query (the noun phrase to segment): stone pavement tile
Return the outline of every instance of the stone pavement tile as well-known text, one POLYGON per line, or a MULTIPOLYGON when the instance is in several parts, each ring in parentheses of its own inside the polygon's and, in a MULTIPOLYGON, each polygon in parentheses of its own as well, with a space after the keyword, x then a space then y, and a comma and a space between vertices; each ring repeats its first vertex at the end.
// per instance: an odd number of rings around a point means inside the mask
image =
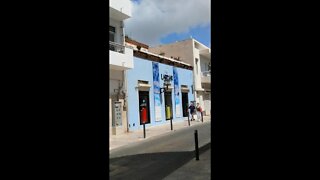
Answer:
POLYGON ((196 162, 195 158, 190 161, 163 179, 166 180, 183 180, 187 179, 200 180, 210 180, 211 178, 211 149, 208 150, 204 152, 205 153, 200 154, 198 162, 197 160, 196 162))

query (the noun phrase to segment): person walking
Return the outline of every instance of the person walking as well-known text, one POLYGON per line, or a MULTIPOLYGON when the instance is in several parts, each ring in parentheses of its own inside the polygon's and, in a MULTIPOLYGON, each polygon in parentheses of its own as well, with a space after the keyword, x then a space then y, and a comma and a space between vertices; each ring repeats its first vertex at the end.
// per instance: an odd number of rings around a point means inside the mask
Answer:
POLYGON ((194 120, 195 120, 193 115, 195 114, 195 107, 191 101, 191 103, 189 107, 191 117, 191 121, 194 120))
POLYGON ((202 114, 202 109, 199 103, 197 103, 196 109, 197 117, 197 121, 200 121, 202 114))

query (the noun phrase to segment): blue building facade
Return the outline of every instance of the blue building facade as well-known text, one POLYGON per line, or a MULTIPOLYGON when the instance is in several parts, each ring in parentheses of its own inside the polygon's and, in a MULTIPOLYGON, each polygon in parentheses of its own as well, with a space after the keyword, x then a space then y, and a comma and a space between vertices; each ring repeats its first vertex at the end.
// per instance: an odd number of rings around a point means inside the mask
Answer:
POLYGON ((173 122, 182 121, 187 119, 187 108, 190 102, 194 100, 194 95, 192 94, 193 78, 193 71, 185 68, 175 66, 149 60, 138 57, 134 57, 134 68, 127 71, 126 75, 127 83, 127 98, 128 102, 127 109, 128 126, 129 130, 137 130, 143 128, 142 122, 146 120, 146 127, 155 126, 171 122, 168 120, 172 118, 173 122), (172 76, 171 84, 165 92, 159 88, 164 88, 164 82, 162 78, 165 75, 172 76))

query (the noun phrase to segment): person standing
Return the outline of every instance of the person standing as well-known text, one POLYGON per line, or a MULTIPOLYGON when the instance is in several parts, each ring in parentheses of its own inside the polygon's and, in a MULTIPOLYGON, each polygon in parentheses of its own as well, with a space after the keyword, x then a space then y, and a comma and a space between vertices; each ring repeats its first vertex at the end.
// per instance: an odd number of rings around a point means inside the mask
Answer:
POLYGON ((191 121, 194 120, 195 120, 193 116, 195 113, 195 107, 191 101, 191 103, 189 107, 191 117, 191 121))
POLYGON ((197 103, 196 109, 197 117, 197 121, 200 121, 202 115, 201 112, 202 114, 202 109, 199 103, 197 103))

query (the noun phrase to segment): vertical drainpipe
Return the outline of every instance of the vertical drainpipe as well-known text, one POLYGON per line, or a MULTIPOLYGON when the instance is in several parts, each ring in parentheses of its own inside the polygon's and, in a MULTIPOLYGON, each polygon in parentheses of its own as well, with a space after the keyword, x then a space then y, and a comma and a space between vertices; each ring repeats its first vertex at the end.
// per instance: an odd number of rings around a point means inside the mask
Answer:
POLYGON ((125 69, 123 72, 124 84, 123 88, 124 87, 123 91, 125 92, 124 101, 124 102, 126 109, 126 127, 128 133, 129 131, 129 120, 128 116, 129 110, 128 100, 127 102, 128 97, 127 82, 127 74, 125 69))
POLYGON ((193 79, 194 87, 193 89, 194 93, 193 91, 194 95, 194 101, 196 101, 197 94, 196 89, 196 85, 197 87, 196 82, 196 66, 194 63, 193 75, 193 79))
MULTIPOLYGON (((126 108, 125 107, 126 113, 126 131, 129 132, 129 123, 128 114, 129 110, 128 110, 129 108, 127 99, 128 99, 127 82, 127 75, 126 70, 123 70, 123 75, 122 73, 123 79, 123 84, 124 100, 124 104, 126 108)), ((123 46, 124 44, 124 48, 125 48, 125 34, 124 22, 122 20, 121 22, 121 26, 120 24, 121 28, 122 32, 121 31, 122 35, 121 39, 123 46)), ((125 49, 124 49, 125 54, 126 53, 125 50, 125 49)), ((121 10, 122 12, 122 7, 121 10)))
POLYGON ((194 43, 195 43, 193 39, 192 41, 192 49, 193 53, 192 51, 193 57, 192 55, 193 61, 192 59, 193 65, 193 87, 194 101, 196 101, 197 94, 196 91, 196 74, 197 70, 196 69, 197 67, 195 62, 194 49, 195 48, 194 43))
POLYGON ((120 26, 122 31, 121 34, 122 32, 122 36, 121 39, 122 37, 122 42, 124 46, 125 44, 125 36, 124 23, 125 22, 121 21, 121 25, 120 26))

